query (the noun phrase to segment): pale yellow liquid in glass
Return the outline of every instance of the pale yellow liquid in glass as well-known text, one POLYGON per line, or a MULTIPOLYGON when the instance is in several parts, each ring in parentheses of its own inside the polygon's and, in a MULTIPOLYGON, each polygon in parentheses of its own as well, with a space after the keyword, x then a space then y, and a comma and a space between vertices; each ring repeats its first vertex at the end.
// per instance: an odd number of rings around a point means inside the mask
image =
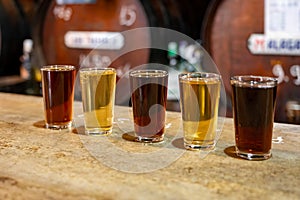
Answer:
POLYGON ((80 71, 80 81, 82 89, 82 96, 83 106, 85 118, 85 125, 86 133, 92 134, 103 133, 107 133, 111 132, 113 121, 113 113, 115 94, 116 72, 113 70, 104 71, 90 70, 92 71, 86 70, 88 71, 80 71))

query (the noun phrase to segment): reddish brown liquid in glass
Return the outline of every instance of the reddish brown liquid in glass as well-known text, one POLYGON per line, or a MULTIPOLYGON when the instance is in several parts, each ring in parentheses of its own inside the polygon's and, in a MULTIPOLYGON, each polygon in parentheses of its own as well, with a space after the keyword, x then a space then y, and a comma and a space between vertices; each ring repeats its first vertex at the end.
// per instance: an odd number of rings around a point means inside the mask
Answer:
MULTIPOLYGON (((132 99, 134 120, 135 132, 139 136, 150 138, 162 136, 164 132, 165 122, 165 115, 167 96, 167 79, 161 77, 157 77, 158 83, 151 83, 143 85, 135 90, 132 94, 132 99)), ((144 79, 142 78, 139 78, 132 80, 131 84, 137 85, 138 79, 144 79)))
POLYGON ((72 119, 73 100, 74 96, 74 83, 76 74, 76 70, 59 70, 57 71, 48 69, 50 70, 42 70, 43 84, 43 92, 45 104, 45 109, 46 121, 48 124, 65 123, 70 122, 72 119))
POLYGON ((274 111, 276 92, 276 86, 271 88, 254 88, 238 87, 232 84, 233 93, 233 97, 234 121, 236 133, 236 143, 238 150, 242 152, 246 152, 254 154, 258 154, 269 153, 271 148, 273 123, 274 115, 274 111))

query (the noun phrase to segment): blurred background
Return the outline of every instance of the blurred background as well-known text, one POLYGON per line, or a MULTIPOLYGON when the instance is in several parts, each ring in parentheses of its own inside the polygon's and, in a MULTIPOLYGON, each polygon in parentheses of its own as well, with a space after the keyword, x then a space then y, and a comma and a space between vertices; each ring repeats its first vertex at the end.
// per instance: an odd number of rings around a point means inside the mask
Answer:
MULTIPOLYGON (((164 44, 167 51, 155 49, 141 49, 124 54, 116 60, 112 59, 123 47, 132 43, 145 45, 151 42, 151 31, 147 37, 139 35, 132 35, 122 38, 118 33, 128 30, 145 27, 161 27, 179 31, 201 44, 210 55, 216 64, 222 76, 227 97, 227 116, 232 117, 231 104, 231 90, 229 81, 230 76, 248 74, 277 77, 279 81, 276 108, 275 121, 296 124, 300 124, 300 0, 190 0, 186 1, 178 0, 0 0, 0 92, 6 92, 41 96, 41 82, 40 69, 42 65, 57 64, 71 64, 77 67, 94 66, 106 67, 110 65, 116 67, 119 77, 132 68, 147 63, 159 63, 170 66, 178 71, 194 71, 201 68, 201 50, 195 44, 184 41, 169 41, 164 44), (117 38, 114 42, 109 42, 108 37, 117 34, 117 38), (98 50, 91 53, 93 45, 99 45, 98 50)), ((170 98, 169 110, 179 111, 178 101, 170 98)))

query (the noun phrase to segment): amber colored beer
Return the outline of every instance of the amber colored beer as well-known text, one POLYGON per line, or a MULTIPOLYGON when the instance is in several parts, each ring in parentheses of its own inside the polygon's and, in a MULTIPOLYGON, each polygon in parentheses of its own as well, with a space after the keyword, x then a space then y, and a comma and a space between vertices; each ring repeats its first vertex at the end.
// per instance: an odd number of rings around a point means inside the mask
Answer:
POLYGON ((73 111, 74 91, 74 86, 76 75, 76 69, 74 66, 62 65, 54 65, 52 66, 46 66, 42 68, 41 67, 43 97, 44 101, 45 114, 46 128, 59 129, 70 128, 72 124, 73 111))
POLYGON ((233 92, 232 96, 235 130, 236 150, 238 156, 251 160, 263 160, 271 157, 271 150, 275 104, 277 84, 277 80, 275 78, 255 76, 237 76, 231 78, 232 92, 233 92))
POLYGON ((164 136, 165 128, 166 106, 167 96, 168 72, 160 70, 138 70, 130 73, 130 82, 132 93, 131 97, 134 121, 134 128, 136 136, 138 141, 145 142, 158 142, 163 140, 164 136))
POLYGON ((80 70, 80 82, 82 90, 82 95, 83 107, 85 119, 85 133, 90 134, 99 135, 108 134, 112 132, 113 120, 113 111, 115 99, 116 77, 116 73, 115 69, 111 68, 86 68, 80 70))
POLYGON ((201 149, 213 149, 215 145, 216 141, 216 133, 218 117, 218 113, 220 94, 221 81, 219 74, 208 73, 204 73, 197 72, 193 73, 184 73, 179 75, 180 97, 181 108, 183 124, 184 140, 184 145, 186 149, 194 150, 201 149))

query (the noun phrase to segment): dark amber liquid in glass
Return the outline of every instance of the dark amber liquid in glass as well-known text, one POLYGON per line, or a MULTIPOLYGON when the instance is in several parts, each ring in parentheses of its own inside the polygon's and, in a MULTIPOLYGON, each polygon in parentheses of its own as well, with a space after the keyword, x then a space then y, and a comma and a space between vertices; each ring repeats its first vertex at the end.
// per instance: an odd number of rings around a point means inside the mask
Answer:
MULTIPOLYGON (((143 85, 135 90, 132 94, 133 113, 134 119, 135 132, 139 136, 152 138, 153 137, 158 137, 164 134, 165 120, 165 114, 167 98, 167 84, 165 81, 168 79, 161 77, 157 78, 158 83, 150 83, 143 85)), ((138 85, 138 83, 142 78, 137 78, 132 80, 131 84, 138 85)))
POLYGON ((234 122, 236 134, 235 138, 237 147, 239 151, 249 153, 256 154, 260 154, 269 153, 271 149, 274 112, 275 101, 276 93, 276 87, 262 88, 240 87, 235 86, 237 85, 232 85, 233 93, 233 108, 235 117, 234 118, 234 122))
POLYGON ((66 123, 72 121, 72 115, 74 92, 74 83, 76 75, 76 70, 57 70, 59 71, 51 70, 42 70, 43 84, 43 92, 45 104, 45 108, 46 122, 49 124, 66 123))

